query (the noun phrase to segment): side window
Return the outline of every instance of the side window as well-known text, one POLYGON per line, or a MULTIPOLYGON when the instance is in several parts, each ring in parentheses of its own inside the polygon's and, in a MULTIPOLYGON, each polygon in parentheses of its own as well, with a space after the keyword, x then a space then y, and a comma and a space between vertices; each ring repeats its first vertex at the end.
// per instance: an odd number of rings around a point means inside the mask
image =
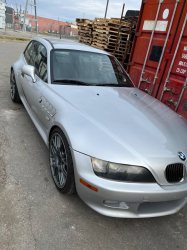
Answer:
POLYGON ((35 41, 33 41, 33 44, 30 55, 30 65, 31 65, 35 67, 35 60, 38 54, 38 45, 39 43, 35 41))
POLYGON ((46 52, 46 57, 45 55, 42 65, 41 63, 40 72, 39 70, 40 77, 43 81, 47 83, 48 82, 47 75, 47 54, 46 52))
POLYGON ((37 76, 41 78, 43 81, 47 83, 47 51, 45 47, 40 43, 36 41, 34 41, 30 51, 30 59, 29 64, 35 67, 35 71, 37 76))
POLYGON ((38 44, 37 51, 37 55, 35 59, 35 63, 36 73, 43 81, 47 82, 47 51, 45 47, 41 44, 38 44))
POLYGON ((31 41, 27 47, 24 53, 25 58, 28 64, 30 64, 30 60, 33 48, 33 41, 31 41))

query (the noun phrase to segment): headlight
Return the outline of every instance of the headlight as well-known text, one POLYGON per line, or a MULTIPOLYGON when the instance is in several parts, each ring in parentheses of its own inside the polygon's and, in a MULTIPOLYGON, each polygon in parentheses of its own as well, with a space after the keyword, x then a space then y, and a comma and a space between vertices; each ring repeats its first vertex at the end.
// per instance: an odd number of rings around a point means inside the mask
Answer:
POLYGON ((148 169, 147 169, 143 167, 127 165, 117 164, 104 161, 95 158, 91 158, 93 169, 95 174, 100 177, 106 178, 112 180, 122 181, 129 182, 136 182, 151 183, 156 182, 153 176, 148 169))

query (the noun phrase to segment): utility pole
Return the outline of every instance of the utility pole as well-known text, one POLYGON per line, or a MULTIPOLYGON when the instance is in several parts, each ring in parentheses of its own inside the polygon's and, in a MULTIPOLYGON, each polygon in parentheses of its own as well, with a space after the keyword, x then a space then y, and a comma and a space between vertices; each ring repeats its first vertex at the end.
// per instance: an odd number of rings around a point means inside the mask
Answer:
POLYGON ((29 0, 27 0, 26 1, 26 5, 25 9, 24 18, 23 29, 25 33, 26 31, 26 19, 32 20, 31 21, 31 30, 32 28, 32 21, 35 21, 36 23, 36 32, 38 35, 38 26, 37 13, 37 9, 36 0, 30 0, 31 1, 29 4, 29 0), (29 5, 32 6, 34 6, 35 13, 35 17, 34 20, 31 16, 31 18, 27 18, 28 7, 29 5), (34 3, 31 2, 34 1, 34 3))
POLYGON ((22 18, 22 12, 21 5, 20 5, 19 18, 20 31, 23 31, 23 27, 22 18))
POLYGON ((20 16, 18 15, 18 11, 17 2, 16 4, 17 16, 20 16))
POLYGON ((105 14, 104 18, 106 19, 108 8, 109 0, 107 0, 107 2, 105 14))

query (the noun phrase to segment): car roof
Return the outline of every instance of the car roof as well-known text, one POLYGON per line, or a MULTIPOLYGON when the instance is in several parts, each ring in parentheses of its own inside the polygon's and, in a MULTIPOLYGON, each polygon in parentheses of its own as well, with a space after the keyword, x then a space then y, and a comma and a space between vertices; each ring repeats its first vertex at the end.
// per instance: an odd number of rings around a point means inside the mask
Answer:
POLYGON ((47 40, 55 49, 65 49, 76 50, 90 52, 103 54, 107 55, 111 55, 110 53, 93 47, 88 45, 86 45, 82 43, 67 39, 63 39, 50 37, 45 37, 41 38, 37 37, 36 39, 38 40, 43 39, 47 40))

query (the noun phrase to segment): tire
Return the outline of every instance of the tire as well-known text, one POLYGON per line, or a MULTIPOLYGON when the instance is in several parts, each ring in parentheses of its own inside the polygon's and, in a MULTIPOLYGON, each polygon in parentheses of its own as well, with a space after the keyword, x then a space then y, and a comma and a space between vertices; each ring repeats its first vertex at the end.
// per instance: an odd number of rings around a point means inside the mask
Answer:
POLYGON ((15 75, 13 69, 11 69, 10 79, 11 91, 10 95, 11 99, 14 103, 21 103, 21 101, 17 87, 16 82, 15 75))
POLYGON ((51 136, 50 137, 49 150, 49 154, 50 166, 52 177, 57 189, 62 193, 65 194, 72 194, 76 192, 74 173, 73 161, 72 158, 70 149, 66 138, 63 133, 59 128, 55 128, 52 132, 51 136))

